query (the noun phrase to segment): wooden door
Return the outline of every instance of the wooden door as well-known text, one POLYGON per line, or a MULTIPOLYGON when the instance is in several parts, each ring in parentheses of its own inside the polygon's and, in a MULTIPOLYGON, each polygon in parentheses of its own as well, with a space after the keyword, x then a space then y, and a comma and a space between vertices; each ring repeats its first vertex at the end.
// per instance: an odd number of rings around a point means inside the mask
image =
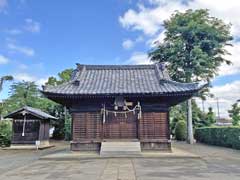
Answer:
POLYGON ((104 138, 107 139, 137 139, 137 116, 133 112, 129 112, 127 113, 120 114, 108 113, 106 116, 106 120, 104 124, 104 138))

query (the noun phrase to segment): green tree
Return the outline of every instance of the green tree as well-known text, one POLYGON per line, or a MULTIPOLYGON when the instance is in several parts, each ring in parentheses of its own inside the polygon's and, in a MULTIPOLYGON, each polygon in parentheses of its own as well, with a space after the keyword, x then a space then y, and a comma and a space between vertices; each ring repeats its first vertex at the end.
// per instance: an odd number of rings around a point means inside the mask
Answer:
POLYGON ((13 77, 9 75, 5 76, 4 76, 0 78, 0 92, 1 92, 3 87, 3 83, 6 81, 12 81, 13 79, 13 77))
MULTIPOLYGON (((174 135, 174 130, 176 126, 176 123, 181 120, 185 121, 186 119, 186 112, 187 106, 186 108, 186 103, 182 103, 180 104, 175 106, 171 108, 170 115, 170 129, 172 134, 174 135)), ((192 99, 192 115, 193 127, 194 129, 200 127, 206 126, 205 123, 205 113, 201 111, 201 110, 197 105, 196 101, 192 99)))
MULTIPOLYGON (((66 138, 64 139, 69 140, 71 139, 71 117, 67 109, 63 106, 59 104, 58 103, 55 107, 55 112, 57 116, 59 119, 52 122, 53 126, 54 124, 55 130, 53 136, 58 139, 66 138)), ((67 69, 63 71, 59 73, 58 72, 58 77, 49 77, 47 83, 44 85, 59 85, 69 81, 71 78, 71 74, 72 76, 73 69, 67 69)))
POLYGON ((59 73, 58 72, 58 76, 57 78, 52 76, 48 78, 48 80, 46 84, 47 85, 59 85, 70 80, 71 79, 71 75, 73 71, 73 69, 67 69, 63 71, 59 73))
POLYGON ((170 129, 171 133, 174 137, 175 133, 176 124, 180 121, 185 121, 186 117, 185 116, 185 111, 183 107, 183 104, 178 104, 180 105, 177 105, 171 108, 170 115, 170 129))
POLYGON ((239 108, 238 103, 234 103, 232 106, 232 109, 228 111, 229 115, 232 119, 232 122, 233 126, 238 126, 240 121, 240 106, 239 108))
POLYGON ((22 81, 24 82, 19 82, 15 83, 10 86, 10 94, 9 98, 6 99, 3 107, 5 114, 13 111, 24 106, 29 106, 41 109, 47 111, 49 107, 54 105, 55 103, 43 97, 39 90, 37 86, 34 82, 28 82, 22 81))
POLYGON ((209 107, 208 110, 207 115, 206 113, 205 124, 207 126, 209 126, 215 123, 216 121, 216 117, 212 109, 212 107, 209 107))
MULTIPOLYGON (((164 21, 165 37, 163 42, 156 42, 156 47, 148 54, 153 62, 167 62, 168 68, 170 75, 174 80, 188 83, 194 81, 208 81, 216 75, 219 67, 223 63, 231 64, 231 62, 223 57, 227 54, 229 54, 225 48, 227 46, 231 46, 230 42, 233 38, 230 34, 230 25, 217 18, 210 16, 208 10, 202 9, 194 11, 190 9, 183 13, 177 11, 171 16, 169 20, 164 21)), ((188 104, 188 141, 193 144, 192 121, 192 106, 190 98, 187 102, 188 104)))
POLYGON ((0 121, 0 147, 9 146, 11 142, 12 129, 12 125, 11 121, 0 121))

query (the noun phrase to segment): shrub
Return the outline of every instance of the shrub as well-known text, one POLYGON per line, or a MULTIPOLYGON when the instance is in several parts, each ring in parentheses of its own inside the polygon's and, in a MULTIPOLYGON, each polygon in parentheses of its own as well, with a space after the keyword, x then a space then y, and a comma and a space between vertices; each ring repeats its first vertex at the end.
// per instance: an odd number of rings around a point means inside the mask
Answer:
POLYGON ((0 147, 10 146, 11 142, 12 129, 12 125, 11 121, 3 120, 5 121, 0 121, 0 147))
POLYGON ((186 122, 181 120, 177 122, 175 129, 175 136, 176 140, 178 140, 182 141, 186 140, 187 134, 186 122))
POLYGON ((240 127, 238 126, 234 127, 234 126, 230 127, 211 127, 199 128, 195 130, 195 139, 199 142, 200 142, 213 145, 228 147, 236 149, 240 149, 240 127))

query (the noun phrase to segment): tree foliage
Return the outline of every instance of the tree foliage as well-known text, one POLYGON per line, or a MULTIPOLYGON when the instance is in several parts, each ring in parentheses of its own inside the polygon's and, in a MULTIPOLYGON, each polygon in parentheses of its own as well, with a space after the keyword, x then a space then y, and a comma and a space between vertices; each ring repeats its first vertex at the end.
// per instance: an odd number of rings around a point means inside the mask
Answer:
POLYGON ((24 106, 29 106, 47 111, 50 108, 48 107, 54 106, 55 103, 43 97, 39 90, 37 86, 34 82, 28 82, 22 81, 24 82, 19 82, 15 83, 10 86, 10 94, 9 98, 5 100, 3 108, 5 114, 13 111, 24 106))
POLYGON ((183 120, 181 120, 176 123, 175 132, 175 136, 176 140, 178 140, 182 141, 186 140, 187 134, 186 122, 183 120))
POLYGON ((48 78, 48 80, 46 84, 47 85, 59 85, 70 80, 71 79, 71 75, 73 71, 73 69, 67 69, 63 71, 59 73, 58 72, 58 76, 57 78, 52 76, 48 78))
POLYGON ((206 115, 206 118, 205 123, 206 121, 205 125, 207 126, 210 126, 214 124, 216 121, 216 117, 212 109, 212 107, 210 107, 209 106, 208 111, 206 115))
POLYGON ((0 121, 0 147, 10 146, 12 133, 12 125, 11 121, 0 121))
POLYGON ((164 21, 165 33, 165 37, 163 42, 156 42, 156 47, 148 54, 153 62, 167 62, 168 67, 171 77, 175 80, 183 82, 200 81, 198 80, 208 81, 216 75, 219 67, 223 63, 231 64, 231 62, 223 57, 224 55, 229 54, 225 48, 227 46, 231 46, 230 42, 233 38, 230 34, 230 25, 217 18, 210 16, 208 10, 202 9, 194 11, 190 9, 183 13, 179 12, 174 13, 169 20, 164 21))
MULTIPOLYGON (((66 140, 70 140, 71 138, 71 116, 70 116, 68 111, 61 105, 60 106, 59 104, 55 106, 55 110, 57 113, 57 117, 59 117, 59 119, 52 122, 55 128, 55 130, 53 136, 58 139, 62 139, 65 138, 66 140)), ((63 83, 68 82, 71 78, 71 74, 72 76, 73 69, 67 69, 63 71, 59 73, 58 72, 58 77, 49 77, 47 82, 46 85, 59 85, 63 83)))
MULTIPOLYGON (((182 120, 184 121, 186 120, 186 116, 187 112, 186 113, 187 106, 185 102, 171 108, 170 115, 170 129, 172 134, 174 135, 174 130, 176 126, 177 122, 182 120)), ((200 127, 207 126, 208 123, 205 121, 207 121, 206 117, 207 115, 202 111, 201 110, 197 105, 196 101, 192 99, 192 111, 193 127, 194 129, 200 127)))
POLYGON ((7 75, 0 78, 0 93, 2 90, 4 81, 12 81, 13 79, 13 77, 9 75, 7 75))
POLYGON ((239 108, 238 103, 235 103, 232 105, 232 109, 228 111, 229 115, 232 119, 232 123, 234 126, 238 126, 240 121, 240 106, 239 108))

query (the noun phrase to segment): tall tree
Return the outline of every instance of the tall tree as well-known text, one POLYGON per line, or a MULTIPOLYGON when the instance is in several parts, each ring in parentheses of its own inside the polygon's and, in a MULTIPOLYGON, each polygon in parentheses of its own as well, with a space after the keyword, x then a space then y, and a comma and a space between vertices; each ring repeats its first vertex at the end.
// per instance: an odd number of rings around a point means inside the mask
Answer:
POLYGON ((4 105, 4 109, 5 113, 10 112, 19 108, 26 105, 29 106, 42 109, 43 110, 48 110, 49 106, 51 106, 55 103, 43 97, 40 92, 37 86, 34 82, 28 82, 22 81, 24 82, 19 82, 15 83, 10 86, 10 97, 5 100, 4 105))
MULTIPOLYGON (((61 139, 65 137, 66 140, 70 140, 71 138, 71 118, 66 107, 62 107, 64 106, 58 104, 58 105, 55 106, 55 113, 58 118, 59 116, 59 119, 55 121, 52 122, 55 128, 54 135, 55 138, 61 139)), ((72 76, 73 69, 65 69, 65 70, 59 73, 58 72, 58 77, 49 77, 47 83, 44 85, 59 85, 68 81, 71 79, 71 74, 72 76)))
POLYGON ((232 105, 232 109, 228 111, 229 115, 232 119, 232 124, 235 126, 239 125, 240 121, 240 106, 239 108, 238 103, 235 103, 232 105))
MULTIPOLYGON (((217 74, 219 67, 222 63, 230 64, 231 62, 223 57, 224 55, 229 54, 225 48, 227 46, 231 46, 230 42, 233 38, 230 34, 230 25, 217 18, 210 16, 208 10, 202 9, 194 11, 190 9, 183 13, 176 11, 168 20, 164 21, 165 33, 165 37, 163 42, 156 42, 156 47, 148 54, 153 62, 167 62, 168 67, 171 77, 175 80, 188 83, 194 81, 209 81, 217 74)), ((192 145, 193 141, 191 99, 187 100, 188 110, 188 140, 192 145)))
POLYGON ((3 87, 3 83, 6 81, 12 81, 13 79, 13 77, 9 75, 5 76, 4 76, 0 78, 0 92, 1 92, 3 87))

